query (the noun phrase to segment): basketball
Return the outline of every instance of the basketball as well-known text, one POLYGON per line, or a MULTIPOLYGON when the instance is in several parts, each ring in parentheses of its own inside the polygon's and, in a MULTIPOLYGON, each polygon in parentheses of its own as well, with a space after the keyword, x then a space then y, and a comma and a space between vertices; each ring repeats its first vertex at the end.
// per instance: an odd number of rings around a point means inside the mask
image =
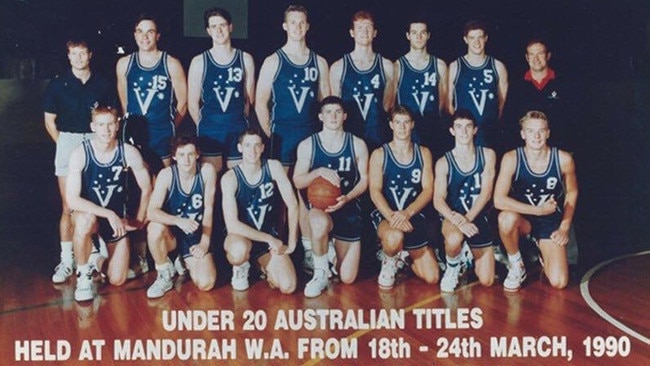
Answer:
POLYGON ((307 192, 307 196, 308 200, 313 207, 323 210, 330 206, 337 204, 337 199, 341 194, 340 187, 335 186, 327 180, 321 177, 317 177, 309 186, 307 192))

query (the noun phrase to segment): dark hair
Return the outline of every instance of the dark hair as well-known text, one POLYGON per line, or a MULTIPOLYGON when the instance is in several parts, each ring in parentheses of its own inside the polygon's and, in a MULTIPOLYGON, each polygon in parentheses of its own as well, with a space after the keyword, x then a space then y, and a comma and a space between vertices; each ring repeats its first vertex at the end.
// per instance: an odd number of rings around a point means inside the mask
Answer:
POLYGON ((186 145, 194 145, 195 149, 200 156, 200 148, 196 137, 192 135, 178 135, 172 139, 170 151, 171 151, 171 156, 174 156, 178 148, 182 147, 186 145))
POLYGON ((393 120, 396 115, 406 115, 411 119, 409 120, 414 121, 413 113, 411 111, 408 107, 401 105, 395 105, 391 110, 389 116, 391 121, 393 120))
POLYGON ((90 52, 92 52, 92 51, 88 44, 85 40, 81 39, 70 39, 66 44, 66 49, 69 54, 70 49, 74 47, 78 47, 85 48, 90 52))
POLYGON ((406 28, 406 32, 409 33, 411 29, 411 25, 416 24, 424 24, 426 27, 428 32, 429 30, 429 26, 427 22, 424 18, 419 17, 415 17, 411 19, 410 20, 407 24, 406 28))
POLYGON ((306 18, 307 22, 309 22, 309 16, 308 11, 306 7, 302 5, 289 5, 285 11, 283 21, 284 19, 285 22, 287 17, 290 12, 300 12, 304 14, 306 18))
POLYGON ((350 29, 354 29, 354 23, 355 21, 364 20, 370 20, 372 23, 374 28, 377 29, 376 22, 374 16, 369 12, 365 10, 359 10, 352 16, 350 25, 350 29))
POLYGON ((204 22, 205 27, 208 28, 209 26, 209 18, 216 16, 223 17, 221 18, 225 19, 228 24, 232 24, 232 18, 230 13, 226 10, 222 8, 217 7, 213 7, 213 8, 208 9, 205 11, 203 16, 204 22))
POLYGON ((476 121, 474 116, 469 110, 461 108, 462 109, 457 109, 453 115, 451 117, 451 125, 453 128, 453 124, 455 120, 463 119, 469 120, 473 123, 472 124, 476 126, 476 121))
POLYGON ((259 136, 262 142, 262 143, 266 145, 266 140, 267 138, 265 134, 258 128, 253 127, 249 127, 241 133, 240 134, 238 138, 238 143, 242 143, 244 137, 249 135, 254 136, 259 136))
POLYGON ((338 104, 345 112, 345 107, 344 103, 342 99, 336 96, 331 95, 329 96, 324 98, 319 104, 319 112, 322 112, 324 106, 332 104, 338 104))
POLYGON ((535 44, 539 44, 543 45, 547 53, 550 52, 548 45, 546 41, 540 38, 533 38, 529 40, 525 48, 527 50, 531 46, 535 44))
POLYGON ((463 31, 463 36, 467 36, 470 31, 475 30, 482 30, 484 34, 484 35, 488 35, 487 24, 484 22, 477 20, 470 20, 464 24, 463 31))
POLYGON ((152 22, 154 23, 156 27, 156 31, 158 31, 158 24, 156 19, 153 15, 145 13, 141 14, 140 14, 136 20, 134 26, 134 30, 136 29, 139 24, 143 21, 147 20, 152 22))

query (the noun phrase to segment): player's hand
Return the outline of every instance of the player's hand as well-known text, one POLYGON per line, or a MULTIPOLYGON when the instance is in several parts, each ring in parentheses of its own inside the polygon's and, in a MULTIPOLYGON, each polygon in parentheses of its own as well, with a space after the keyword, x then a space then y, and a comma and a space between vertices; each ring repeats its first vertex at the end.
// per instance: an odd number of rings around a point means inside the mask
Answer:
POLYGON ((325 179, 337 187, 340 187, 340 178, 337 171, 329 168, 322 167, 317 169, 318 176, 319 176, 325 179))
POLYGON ((463 215, 457 212, 453 212, 453 213, 450 218, 450 220, 454 226, 459 227, 466 222, 468 222, 467 218, 463 215))
POLYGON ((124 220, 125 224, 125 227, 127 231, 134 231, 139 230, 146 226, 146 222, 135 218, 133 219, 124 220))
POLYGON ((549 215, 553 213, 558 210, 558 206, 557 203, 554 198, 550 198, 550 199, 543 203, 542 205, 538 206, 539 210, 538 216, 544 216, 549 215))
POLYGON ((335 212, 341 208, 350 201, 350 198, 346 195, 342 195, 337 198, 337 202, 335 205, 327 207, 324 211, 324 212, 329 213, 335 212))
POLYGON ((478 234, 479 231, 475 224, 471 223, 473 222, 466 221, 461 224, 461 225, 457 226, 460 231, 467 237, 471 237, 477 234, 478 234))
POLYGON ((195 232, 200 227, 199 223, 192 219, 188 218, 184 218, 178 217, 180 218, 177 218, 176 226, 182 230, 185 234, 189 234, 195 232))
POLYGON ((267 242, 269 246, 270 253, 276 255, 280 255, 284 254, 286 250, 286 246, 283 245, 282 241, 276 238, 272 238, 274 239, 267 242))
POLYGON ((563 246, 567 245, 569 241, 569 237, 568 230, 563 230, 559 228, 553 232, 550 236, 550 238, 553 242, 559 246, 563 246))
POLYGON ((410 222, 410 215, 405 211, 394 211, 389 219, 390 227, 398 229, 404 232, 410 232, 414 230, 413 226, 410 222))
POLYGON ((189 248, 189 251, 192 256, 197 259, 203 258, 208 252, 209 248, 209 244, 205 243, 200 243, 195 245, 194 245, 189 248))
POLYGON ((118 238, 122 237, 127 234, 127 229, 125 225, 126 221, 119 217, 115 212, 111 211, 109 215, 106 217, 113 231, 113 237, 118 238))

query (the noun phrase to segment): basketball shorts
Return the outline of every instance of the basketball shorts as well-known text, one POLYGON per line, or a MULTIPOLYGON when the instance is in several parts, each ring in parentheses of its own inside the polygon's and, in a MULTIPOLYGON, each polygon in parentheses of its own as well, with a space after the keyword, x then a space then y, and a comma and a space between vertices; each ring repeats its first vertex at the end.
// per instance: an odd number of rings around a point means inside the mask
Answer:
POLYGON ((559 228, 562 218, 562 214, 557 213, 546 216, 541 216, 543 217, 525 215, 524 217, 528 220, 531 225, 531 231, 530 235, 537 240, 550 239, 551 234, 559 228))
POLYGON ((312 125, 302 126, 288 126, 273 124, 272 126, 271 139, 271 158, 279 160, 283 166, 291 166, 295 165, 297 158, 297 148, 300 142, 313 134, 314 130, 312 125))
POLYGON ((187 234, 179 228, 175 226, 171 227, 171 234, 175 237, 177 244, 177 248, 180 254, 183 258, 191 257, 190 250, 191 247, 200 243, 200 241, 202 234, 202 225, 199 225, 199 228, 195 231, 191 233, 187 234))
POLYGON ((154 125, 151 123, 148 124, 149 130, 148 147, 158 156, 162 159, 167 159, 171 157, 171 143, 175 133, 175 128, 172 121, 167 125, 162 124, 154 125))
POLYGON ((335 239, 349 242, 353 242, 361 240, 362 223, 361 216, 361 209, 359 201, 355 199, 349 202, 340 209, 330 214, 333 224, 333 228, 331 234, 335 239))
MULTIPOLYGON (((477 217, 476 217, 472 223, 478 228, 478 232, 475 236, 465 238, 467 243, 470 247, 475 249, 488 247, 493 244, 493 237, 491 232, 489 226, 488 218, 486 214, 481 214, 477 217)), ((440 219, 443 221, 444 219, 441 215, 440 219)))
POLYGON ((241 159, 242 155, 237 149, 238 139, 242 132, 248 128, 248 123, 245 119, 241 122, 225 124, 216 122, 209 119, 202 119, 197 128, 197 134, 199 141, 201 152, 203 156, 216 157, 221 156, 225 157, 229 161, 241 159))

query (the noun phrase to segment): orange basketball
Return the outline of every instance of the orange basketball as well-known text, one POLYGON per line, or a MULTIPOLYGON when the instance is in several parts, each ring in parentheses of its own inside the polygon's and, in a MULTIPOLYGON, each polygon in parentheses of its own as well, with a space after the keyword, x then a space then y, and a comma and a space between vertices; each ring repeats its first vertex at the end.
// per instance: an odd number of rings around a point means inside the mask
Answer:
POLYGON ((332 184, 327 180, 321 177, 317 177, 309 186, 307 190, 307 197, 312 206, 322 210, 337 203, 337 199, 341 194, 341 188, 332 184))

